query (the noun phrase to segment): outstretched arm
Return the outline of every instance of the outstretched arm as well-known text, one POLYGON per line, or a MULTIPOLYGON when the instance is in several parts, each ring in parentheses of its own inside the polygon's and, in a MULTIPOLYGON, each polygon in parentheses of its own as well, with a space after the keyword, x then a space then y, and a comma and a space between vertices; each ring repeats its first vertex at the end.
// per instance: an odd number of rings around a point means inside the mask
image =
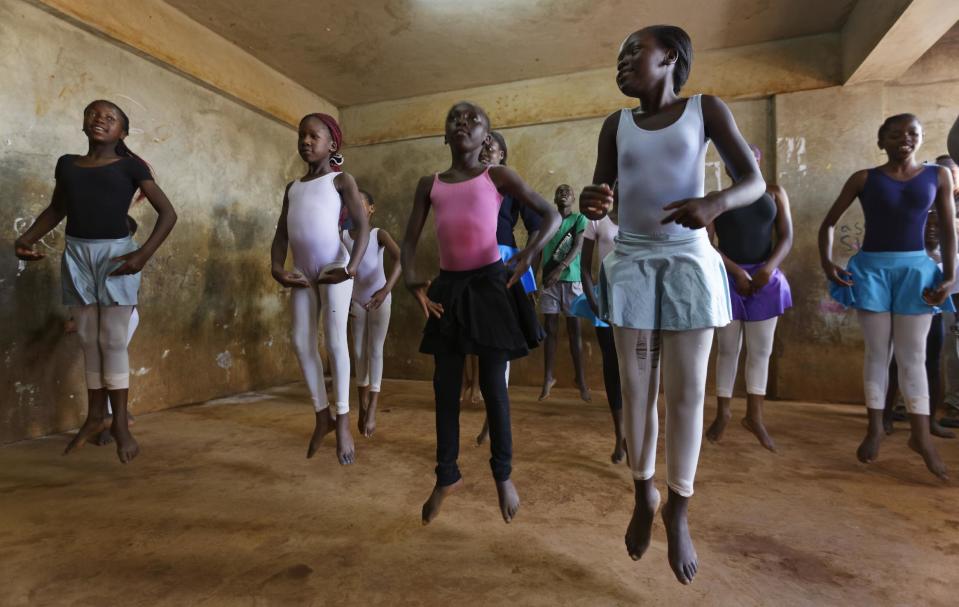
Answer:
POLYGON ((949 295, 956 278, 956 260, 957 250, 955 224, 955 208, 953 192, 954 187, 951 172, 942 166, 938 168, 938 186, 935 204, 939 220, 940 246, 943 269, 943 281, 934 288, 924 290, 923 298, 931 305, 941 305, 949 295))
POLYGON ((532 209, 543 219, 538 231, 528 239, 526 246, 515 256, 510 259, 510 264, 514 265, 515 269, 506 286, 511 286, 520 279, 530 266, 534 258, 542 249, 558 228, 561 222, 558 211, 541 196, 526 184, 514 170, 506 166, 501 165, 489 168, 490 177, 501 194, 508 194, 516 201, 532 209))
POLYGON ((364 306, 368 309, 376 309, 381 306, 387 295, 389 295, 401 276, 402 268, 400 260, 400 248, 387 231, 380 228, 377 232, 377 236, 378 244, 383 246, 394 262, 392 268, 385 285, 373 295, 370 301, 364 306))
POLYGON ((788 198, 784 189, 777 185, 772 185, 767 189, 776 204, 777 212, 775 223, 776 241, 770 256, 761 268, 756 271, 752 277, 753 289, 757 290, 768 284, 774 271, 778 268, 791 250, 793 242, 793 228, 788 198))
POLYGON ((616 133, 619 122, 620 112, 615 112, 606 118, 602 126, 598 141, 597 161, 594 170, 592 185, 584 187, 580 195, 580 210, 588 219, 598 220, 610 213, 614 204, 614 186, 617 180, 618 167, 616 139, 616 133))
POLYGON ((674 222, 692 229, 704 227, 725 211, 751 204, 762 195, 766 187, 755 159, 740 131, 728 106, 720 98, 710 95, 703 95, 701 99, 705 132, 705 136, 713 141, 724 163, 732 172, 733 182, 728 188, 710 193, 701 198, 677 201, 664 207, 672 211, 661 223, 674 222))
POLYGON ((430 209, 430 196, 432 184, 432 177, 424 176, 419 181, 414 197, 413 205, 400 251, 400 261, 405 284, 417 300, 427 319, 431 314, 438 318, 442 316, 444 310, 441 305, 428 299, 427 292, 429 281, 419 281, 415 274, 415 259, 417 246, 430 209))
POLYGON ((841 286, 852 286, 850 273, 834 264, 831 257, 833 244, 835 226, 841 217, 860 193, 865 185, 867 172, 863 170, 855 173, 848 179, 820 226, 818 239, 820 259, 823 270, 829 280, 841 286))
POLYGON ((347 268, 337 268, 324 272, 316 282, 332 284, 343 282, 354 276, 365 252, 368 244, 370 231, 367 214, 354 178, 349 173, 339 173, 334 179, 334 185, 340 195, 356 233, 347 268))
POLYGON ((114 260, 123 262, 121 266, 112 272, 111 275, 119 275, 139 273, 145 265, 168 236, 177 221, 177 215, 171 203, 160 187, 152 179, 138 182, 138 186, 159 216, 150 235, 141 247, 135 251, 116 258, 114 260))
POLYGON ((44 253, 38 251, 34 248, 34 244, 55 228, 66 215, 66 211, 60 186, 56 185, 49 205, 41 213, 27 231, 14 241, 15 253, 18 258, 25 261, 36 261, 45 257, 44 253))

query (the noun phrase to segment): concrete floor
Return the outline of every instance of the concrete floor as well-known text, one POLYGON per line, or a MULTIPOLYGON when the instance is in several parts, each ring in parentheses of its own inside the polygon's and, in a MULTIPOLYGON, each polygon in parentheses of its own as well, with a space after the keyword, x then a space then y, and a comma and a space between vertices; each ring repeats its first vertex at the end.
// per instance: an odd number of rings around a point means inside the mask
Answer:
MULTIPOLYGON (((431 489, 434 441, 430 385, 394 380, 385 384, 378 432, 374 440, 358 439, 358 464, 345 468, 336 465, 332 439, 310 462, 303 458, 313 419, 301 384, 140 417, 135 429, 144 451, 132 465, 120 466, 111 447, 88 446, 68 458, 59 455, 68 438, 63 435, 0 447, 0 605, 289 605, 712 605, 955 605, 959 584, 959 487, 937 483, 907 447, 904 427, 886 441, 880 462, 868 467, 855 462, 854 452, 866 421, 861 408, 772 402, 767 419, 782 452, 770 455, 735 423, 721 446, 705 445, 690 519, 702 564, 693 586, 679 586, 667 566, 664 530, 657 521, 651 550, 638 564, 627 558, 622 539, 630 512, 631 492, 627 467, 610 465, 610 424, 601 393, 586 407, 563 389, 548 403, 535 403, 535 389, 514 389, 515 480, 524 503, 515 523, 505 526, 499 515, 485 450, 468 443, 483 419, 479 407, 464 408, 461 464, 468 487, 448 500, 439 519, 425 529, 419 522, 419 507, 431 489)), ((938 441, 941 452, 959 478, 959 442, 938 441)))

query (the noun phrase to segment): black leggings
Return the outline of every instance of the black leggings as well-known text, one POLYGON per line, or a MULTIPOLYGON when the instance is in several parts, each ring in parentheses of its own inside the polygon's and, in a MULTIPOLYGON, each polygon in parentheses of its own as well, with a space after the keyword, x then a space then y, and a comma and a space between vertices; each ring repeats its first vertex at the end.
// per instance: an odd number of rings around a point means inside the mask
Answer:
MULTIPOLYGON (((934 418, 939 404, 942 399, 941 362, 941 355, 944 339, 944 328, 943 317, 941 313, 932 316, 930 327, 926 340, 926 348, 925 365, 929 394, 930 416, 934 418)), ((886 416, 891 415, 898 387, 898 366, 893 356, 889 371, 889 385, 886 402, 886 416)))
MULTIPOLYGON (((448 486, 459 480, 461 476, 458 466, 460 397, 465 359, 464 354, 443 354, 434 356, 435 366, 433 381, 435 398, 437 447, 436 454, 436 464, 437 486, 448 486)), ((499 482, 509 480, 511 472, 512 444, 509 405, 505 374, 509 354, 504 351, 479 355, 479 384, 485 404, 489 427, 491 456, 490 463, 494 479, 499 482)))
POLYGON ((622 397, 617 355, 613 335, 612 327, 600 327, 595 327, 597 338, 601 351, 604 381, 605 388, 609 405, 611 411, 618 411, 622 409, 622 397))

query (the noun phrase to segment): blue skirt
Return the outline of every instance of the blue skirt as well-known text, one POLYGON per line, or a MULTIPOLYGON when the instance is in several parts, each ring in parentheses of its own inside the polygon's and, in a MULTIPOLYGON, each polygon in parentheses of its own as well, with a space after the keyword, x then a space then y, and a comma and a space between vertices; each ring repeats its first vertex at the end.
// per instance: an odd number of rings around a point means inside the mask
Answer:
POLYGON ((66 235, 66 244, 61 263, 61 283, 63 302, 64 306, 79 306, 98 304, 102 306, 121 305, 137 305, 141 277, 140 273, 116 276, 109 276, 112 272, 121 266, 122 262, 112 261, 112 259, 132 252, 139 248, 131 236, 119 239, 83 239, 66 235))
MULTIPOLYGON (((610 325, 599 318, 592 311, 585 293, 583 293, 573 300, 571 307, 571 312, 574 316, 587 319, 596 327, 609 327, 610 325)), ((594 294, 597 302, 600 302, 600 289, 599 285, 594 285, 594 294)))
MULTIPOLYGON (((537 290, 534 273, 531 266, 521 278, 522 285, 526 293, 532 293, 537 290)), ((498 245, 502 261, 505 263, 519 252, 519 249, 505 245, 498 245)))
POLYGON ((853 286, 845 287, 829 282, 829 290, 831 297, 844 306, 872 312, 888 312, 905 315, 934 314, 944 311, 955 312, 955 307, 949 297, 941 307, 928 305, 922 298, 924 289, 935 287, 943 280, 942 272, 925 251, 887 252, 872 252, 860 251, 848 260, 847 269, 852 275, 853 286))
POLYGON ((600 310, 602 319, 614 326, 637 329, 681 331, 725 326, 730 322, 732 314, 727 276, 722 260, 710 242, 705 229, 697 230, 688 235, 657 237, 629 233, 620 228, 613 251, 602 261, 600 279, 600 310))

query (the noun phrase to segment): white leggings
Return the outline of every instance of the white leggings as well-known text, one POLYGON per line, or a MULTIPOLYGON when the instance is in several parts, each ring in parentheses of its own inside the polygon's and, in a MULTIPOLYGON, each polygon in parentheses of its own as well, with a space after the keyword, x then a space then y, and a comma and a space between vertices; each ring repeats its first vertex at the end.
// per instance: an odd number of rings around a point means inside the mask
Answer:
POLYGON ((614 337, 618 357, 624 404, 624 426, 633 478, 646 481, 654 476, 658 431, 657 400, 659 388, 659 373, 660 349, 662 353, 666 407, 667 485, 680 496, 688 497, 692 495, 702 436, 703 414, 707 368, 714 330, 710 328, 685 331, 653 331, 613 327, 614 337))
POLYGON ((369 386, 371 392, 380 392, 383 369, 383 361, 384 345, 388 330, 391 312, 391 295, 387 295, 378 309, 368 310, 354 300, 352 304, 352 332, 356 369, 357 387, 363 387, 369 386))
POLYGON ((867 408, 883 410, 888 386, 888 372, 892 354, 895 353, 898 369, 899 388, 906 402, 907 409, 911 414, 929 415, 929 392, 925 366, 925 356, 926 340, 932 318, 932 314, 906 315, 865 311, 859 310, 858 317, 865 341, 864 370, 864 391, 867 408))
POLYGON ((322 320, 325 342, 332 370, 335 410, 331 410, 332 416, 349 412, 349 387, 350 365, 347 337, 347 326, 353 286, 352 279, 336 284, 321 284, 306 288, 294 288, 291 295, 292 313, 292 342, 313 401, 315 411, 320 412, 330 406, 324 383, 323 365, 318 348, 318 323, 322 320))
POLYGON ((744 321, 734 320, 729 324, 716 330, 717 334, 718 352, 716 366, 716 395, 721 398, 732 398, 740 352, 745 334, 746 356, 745 377, 747 394, 765 396, 768 377, 768 364, 773 348, 773 343, 778 316, 762 321, 744 321))
POLYGON ((128 338, 130 330, 130 321, 134 306, 101 306, 93 304, 74 307, 73 314, 84 355, 86 383, 89 390, 97 390, 105 388, 109 390, 129 389, 129 373, 128 338))

